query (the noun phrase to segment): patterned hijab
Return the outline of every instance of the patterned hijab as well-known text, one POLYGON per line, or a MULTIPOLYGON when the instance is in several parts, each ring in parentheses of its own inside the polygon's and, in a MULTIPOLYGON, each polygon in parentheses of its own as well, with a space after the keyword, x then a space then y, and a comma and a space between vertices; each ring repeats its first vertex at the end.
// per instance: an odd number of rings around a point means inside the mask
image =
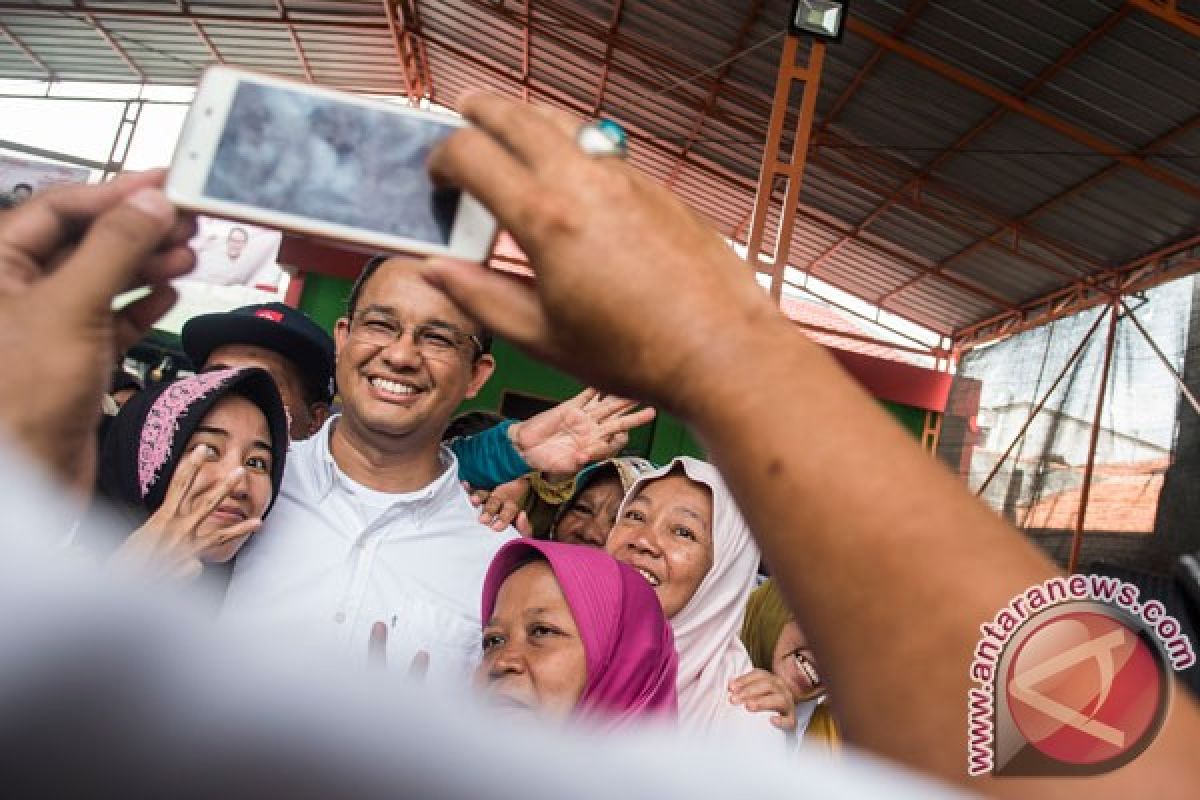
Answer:
POLYGON ((128 401, 114 420, 102 447, 99 468, 99 488, 102 495, 122 507, 142 510, 148 516, 161 506, 176 468, 184 455, 187 442, 217 402, 229 395, 243 396, 254 403, 266 417, 271 437, 272 463, 272 505, 280 488, 288 443, 287 417, 277 387, 268 373, 260 368, 215 370, 152 387, 140 392, 128 401))
POLYGON ((634 569, 615 560, 601 549, 564 543, 515 538, 504 545, 495 556, 485 578, 481 617, 485 624, 492 616, 501 586, 512 573, 532 560, 544 558, 552 569, 570 609, 584 645, 587 674, 585 686, 576 707, 576 714, 612 728, 647 715, 674 717, 677 711, 676 683, 677 659, 672 633, 653 589, 634 569))

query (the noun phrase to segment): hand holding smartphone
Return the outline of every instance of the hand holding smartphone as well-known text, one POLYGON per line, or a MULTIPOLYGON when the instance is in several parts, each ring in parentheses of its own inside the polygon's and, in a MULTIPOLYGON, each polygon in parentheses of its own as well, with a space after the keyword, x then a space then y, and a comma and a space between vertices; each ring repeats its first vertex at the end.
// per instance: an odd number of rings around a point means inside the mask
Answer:
POLYGON ((167 178, 166 191, 172 201, 188 210, 361 245, 371 250, 439 255, 480 262, 489 255, 496 235, 496 220, 473 198, 459 190, 434 187, 425 166, 435 144, 467 123, 447 114, 419 110, 328 89, 219 66, 205 71, 184 125, 167 178))

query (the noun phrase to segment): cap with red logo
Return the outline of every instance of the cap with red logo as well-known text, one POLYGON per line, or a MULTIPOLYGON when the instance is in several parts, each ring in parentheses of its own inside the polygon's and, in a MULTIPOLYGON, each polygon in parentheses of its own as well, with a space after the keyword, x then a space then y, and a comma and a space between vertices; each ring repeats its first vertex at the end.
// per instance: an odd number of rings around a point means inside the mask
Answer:
POLYGON ((189 320, 181 330, 182 347, 198 371, 203 368, 213 350, 226 345, 248 345, 261 347, 279 353, 295 365, 308 387, 312 397, 331 403, 335 392, 334 377, 335 348, 332 337, 304 313, 283 303, 274 302, 241 307, 227 312, 200 315, 189 320))

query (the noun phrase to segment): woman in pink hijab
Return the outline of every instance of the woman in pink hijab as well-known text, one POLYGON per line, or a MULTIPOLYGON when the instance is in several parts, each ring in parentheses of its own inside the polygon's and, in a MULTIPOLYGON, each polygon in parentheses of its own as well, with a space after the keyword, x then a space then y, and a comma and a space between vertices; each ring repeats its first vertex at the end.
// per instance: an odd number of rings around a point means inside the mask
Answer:
POLYGON ((476 678, 499 707, 552 719, 583 718, 608 728, 648 717, 673 719, 677 712, 677 659, 672 632, 654 591, 636 571, 598 549, 549 541, 518 539, 506 543, 496 554, 485 578, 482 604, 483 658, 476 678))

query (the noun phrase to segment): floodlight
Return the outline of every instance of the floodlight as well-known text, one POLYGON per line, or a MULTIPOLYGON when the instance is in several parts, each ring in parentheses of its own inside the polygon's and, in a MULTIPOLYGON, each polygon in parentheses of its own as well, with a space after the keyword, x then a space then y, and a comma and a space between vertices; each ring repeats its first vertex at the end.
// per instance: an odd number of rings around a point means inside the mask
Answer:
POLYGON ((848 2, 844 0, 840 2, 833 0, 793 0, 789 27, 790 33, 811 36, 826 40, 840 40, 844 30, 844 24, 848 9, 848 2))

